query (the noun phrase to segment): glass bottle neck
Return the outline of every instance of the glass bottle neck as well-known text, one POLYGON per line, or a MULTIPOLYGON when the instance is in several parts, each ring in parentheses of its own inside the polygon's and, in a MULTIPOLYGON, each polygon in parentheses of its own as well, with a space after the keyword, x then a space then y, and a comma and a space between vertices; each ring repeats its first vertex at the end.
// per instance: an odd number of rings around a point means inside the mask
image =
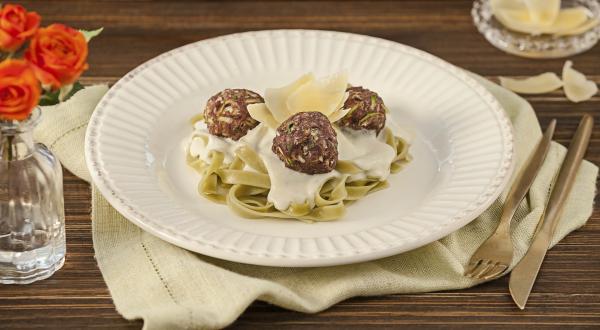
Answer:
POLYGON ((34 149, 33 135, 31 131, 16 133, 7 132, 9 133, 0 132, 0 159, 3 161, 7 161, 23 159, 28 157, 33 153, 34 149))
POLYGON ((0 161, 8 161, 22 159, 26 158, 31 155, 34 151, 33 129, 39 120, 40 114, 39 108, 36 108, 28 118, 22 121, 8 120, 0 120, 0 161))

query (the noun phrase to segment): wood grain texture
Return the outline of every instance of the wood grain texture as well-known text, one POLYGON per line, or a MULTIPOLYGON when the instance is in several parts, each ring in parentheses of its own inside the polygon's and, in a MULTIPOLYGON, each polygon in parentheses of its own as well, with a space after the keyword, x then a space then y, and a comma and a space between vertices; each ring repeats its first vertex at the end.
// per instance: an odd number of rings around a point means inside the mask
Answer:
MULTIPOLYGON (((549 71, 560 72, 564 60, 528 60, 504 54, 488 44, 473 26, 470 15, 471 1, 300 1, 120 1, 42 0, 18 2, 42 15, 45 23, 61 22, 81 28, 106 27, 105 32, 91 44, 90 69, 86 74, 85 83, 113 82, 141 63, 165 51, 194 41, 240 31, 283 28, 308 28, 337 30, 366 34, 400 42, 423 49, 459 66, 494 79, 498 75, 523 76, 549 71)), ((508 293, 508 278, 502 279, 466 290, 412 295, 395 295, 349 299, 319 314, 309 315, 289 311, 264 303, 253 303, 232 327, 241 329, 318 328, 392 328, 425 325, 429 327, 494 328, 510 325, 517 327, 554 328, 569 326, 596 329, 600 324, 600 208, 596 207, 587 225, 569 236, 549 252, 525 311, 517 310, 508 293)), ((38 327, 62 329, 92 327, 118 329, 140 329, 142 322, 127 322, 117 313, 95 261, 91 234, 89 185, 69 173, 65 173, 65 200, 68 256, 64 268, 50 279, 27 286, 0 286, 0 329, 38 327)), ((559 143, 568 144, 582 114, 594 114, 596 122, 587 159, 600 164, 600 94, 587 102, 576 104, 568 102, 560 90, 550 94, 527 97, 536 110, 543 128, 555 117, 559 120, 555 138, 559 143)), ((586 53, 573 57, 576 67, 600 83, 600 45, 586 53)))

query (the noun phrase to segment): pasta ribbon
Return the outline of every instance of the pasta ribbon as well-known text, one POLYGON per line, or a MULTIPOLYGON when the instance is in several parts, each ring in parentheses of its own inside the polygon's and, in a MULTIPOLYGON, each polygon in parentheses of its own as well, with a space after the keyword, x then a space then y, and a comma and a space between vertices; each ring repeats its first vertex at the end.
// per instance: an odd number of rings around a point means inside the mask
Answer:
MULTIPOLYGON (((237 149, 233 160, 227 164, 223 153, 213 150, 209 156, 210 164, 190 155, 188 149, 187 164, 199 173, 202 177, 198 185, 199 194, 212 201, 218 203, 227 204, 234 212, 243 217, 254 219, 276 218, 283 219, 296 219, 307 222, 329 221, 341 218, 346 213, 346 205, 362 198, 368 194, 388 187, 388 182, 370 178, 359 180, 347 181, 351 175, 364 172, 350 161, 339 160, 336 169, 341 175, 325 182, 320 188, 313 201, 291 205, 285 210, 278 210, 268 199, 271 183, 267 169, 259 155, 249 145, 237 149)), ((397 152, 390 166, 390 172, 395 173, 401 170, 411 159, 406 141, 394 135, 390 129, 386 128, 384 132, 385 142, 397 152)), ((203 118, 198 117, 191 120, 195 123, 203 118)))

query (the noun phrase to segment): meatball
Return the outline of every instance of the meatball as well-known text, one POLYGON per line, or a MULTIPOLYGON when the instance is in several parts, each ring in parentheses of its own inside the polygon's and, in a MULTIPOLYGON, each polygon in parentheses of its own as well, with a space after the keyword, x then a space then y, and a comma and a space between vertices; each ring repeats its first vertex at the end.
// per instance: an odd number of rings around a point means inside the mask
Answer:
POLYGON ((284 163, 286 167, 299 172, 310 174, 328 173, 336 167, 338 155, 336 134, 328 118, 323 114, 319 112, 301 112, 292 116, 282 123, 277 129, 275 138, 273 140, 272 150, 284 163))
POLYGON ((348 113, 342 118, 335 123, 341 127, 347 127, 356 130, 366 129, 367 130, 373 130, 377 132, 377 134, 384 128, 386 119, 386 108, 381 98, 376 93, 361 87, 349 87, 347 91, 349 95, 343 106, 344 109, 350 109, 348 113))
POLYGON ((207 102, 204 112, 204 116, 209 132, 214 135, 222 137, 230 138, 236 141, 247 134, 248 131, 257 126, 259 122, 252 118, 247 109, 248 105, 256 103, 263 103, 264 99, 258 94, 252 91, 244 89, 225 89, 210 98, 207 102))

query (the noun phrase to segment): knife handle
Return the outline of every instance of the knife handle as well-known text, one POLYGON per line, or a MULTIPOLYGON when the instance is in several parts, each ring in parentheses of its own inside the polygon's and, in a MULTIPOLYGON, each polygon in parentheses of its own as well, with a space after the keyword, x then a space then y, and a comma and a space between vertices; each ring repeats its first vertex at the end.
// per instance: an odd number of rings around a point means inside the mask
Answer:
MULTIPOLYGON (((593 125, 593 116, 586 114, 580 122, 574 137, 570 145, 560 170, 552 191, 545 214, 544 221, 540 230, 539 234, 548 238, 552 237, 557 226, 563 207, 564 203, 568 196, 575 181, 576 175, 584 156, 591 136, 593 125)), ((550 239, 548 239, 548 247, 550 243, 550 239)))
POLYGON ((553 119, 548 126, 542 137, 538 143, 534 151, 526 162, 524 167, 518 174, 506 198, 500 219, 499 229, 503 232, 509 232, 510 228, 510 224, 513 217, 522 200, 530 189, 545 159, 551 144, 556 125, 556 119, 553 119))

